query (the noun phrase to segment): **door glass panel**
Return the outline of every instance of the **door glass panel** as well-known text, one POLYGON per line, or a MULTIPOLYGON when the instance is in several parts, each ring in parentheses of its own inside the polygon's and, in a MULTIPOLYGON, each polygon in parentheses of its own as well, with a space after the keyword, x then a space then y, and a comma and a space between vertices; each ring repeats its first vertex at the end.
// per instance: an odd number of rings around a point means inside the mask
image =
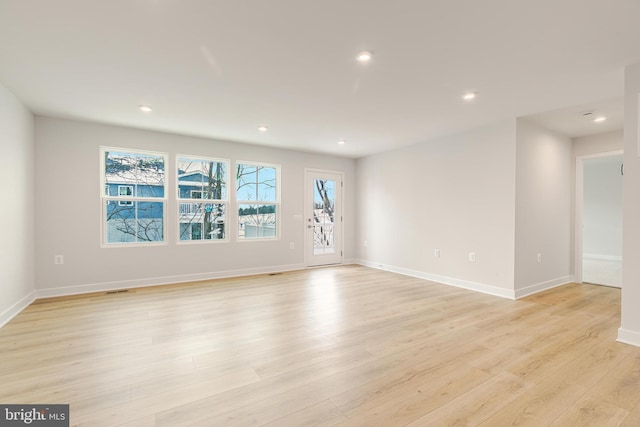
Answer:
POLYGON ((314 179, 314 207, 313 211, 314 245, 314 255, 323 254, 331 254, 335 253, 334 229, 335 221, 334 211, 335 209, 335 195, 336 181, 330 180, 314 179))

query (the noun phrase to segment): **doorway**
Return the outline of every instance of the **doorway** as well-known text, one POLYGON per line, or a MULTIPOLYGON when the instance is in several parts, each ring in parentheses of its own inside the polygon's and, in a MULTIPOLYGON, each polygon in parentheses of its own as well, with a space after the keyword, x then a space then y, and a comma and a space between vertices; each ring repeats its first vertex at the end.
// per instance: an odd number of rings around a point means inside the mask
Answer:
POLYGON ((342 218, 342 204, 343 174, 339 172, 306 169, 305 175, 305 266, 318 266, 342 263, 343 255, 342 240, 342 218))
POLYGON ((576 269, 577 281, 617 287, 622 287, 622 189, 623 157, 622 152, 610 152, 597 155, 580 157, 577 160, 577 204, 576 241, 576 260, 576 269))

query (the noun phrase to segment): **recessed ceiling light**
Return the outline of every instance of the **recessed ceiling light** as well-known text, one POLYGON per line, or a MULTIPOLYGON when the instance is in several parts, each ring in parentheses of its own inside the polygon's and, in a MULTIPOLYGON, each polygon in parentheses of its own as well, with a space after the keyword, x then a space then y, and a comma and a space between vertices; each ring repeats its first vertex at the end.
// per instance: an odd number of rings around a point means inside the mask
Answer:
POLYGON ((263 133, 267 131, 268 129, 268 127, 264 125, 258 126, 258 130, 263 133))
POLYGON ((593 121, 597 123, 600 123, 605 121, 608 119, 604 116, 599 116, 593 119, 593 121))
POLYGON ((368 51, 364 51, 360 53, 359 53, 356 58, 358 62, 365 63, 371 60, 372 56, 373 56, 372 52, 368 51))
POLYGON ((465 93, 462 97, 462 99, 466 101, 470 101, 476 98, 477 94, 474 92, 467 92, 469 93, 465 93))
POLYGON ((340 145, 343 145, 347 142, 344 140, 339 140, 337 143, 340 145))
POLYGON ((152 112, 152 107, 145 105, 140 105, 139 108, 141 111, 146 112, 152 112))

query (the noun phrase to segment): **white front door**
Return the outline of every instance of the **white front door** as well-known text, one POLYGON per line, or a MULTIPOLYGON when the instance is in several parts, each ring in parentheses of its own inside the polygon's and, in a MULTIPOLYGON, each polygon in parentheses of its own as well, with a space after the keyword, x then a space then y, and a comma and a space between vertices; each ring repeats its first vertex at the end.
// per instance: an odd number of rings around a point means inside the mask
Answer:
POLYGON ((331 172, 315 170, 305 170, 305 262, 307 266, 316 266, 342 263, 342 200, 343 174, 338 172, 331 172))

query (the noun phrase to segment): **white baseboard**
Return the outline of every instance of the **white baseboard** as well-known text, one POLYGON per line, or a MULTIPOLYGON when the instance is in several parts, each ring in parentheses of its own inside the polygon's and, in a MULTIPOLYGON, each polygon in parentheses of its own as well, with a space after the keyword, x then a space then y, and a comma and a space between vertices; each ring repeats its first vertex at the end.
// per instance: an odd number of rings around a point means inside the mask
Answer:
POLYGON ((515 290, 515 299, 518 299, 541 292, 550 289, 571 283, 575 282, 574 276, 566 276, 555 279, 547 281, 532 285, 526 287, 521 289, 515 290))
POLYGON ((619 328, 618 331, 618 336, 617 341, 626 344, 632 345, 640 348, 640 332, 632 331, 627 329, 619 328))
POLYGON ((104 292, 114 290, 135 288, 207 280, 236 277, 300 270, 306 267, 302 264, 292 264, 269 267, 265 267, 202 273, 128 280, 78 285, 62 287, 42 289, 37 289, 37 298, 45 298, 74 295, 97 292, 104 292))
MULTIPOLYGON (((133 288, 207 280, 283 272, 306 269, 303 263, 277 266, 192 274, 96 283, 44 289, 40 289, 33 291, 0 314, 0 328, 34 301, 39 298, 46 298, 133 288)), ((514 291, 480 283, 422 272, 420 271, 382 264, 358 259, 345 259, 343 264, 357 264, 383 270, 479 292, 509 299, 515 299, 571 282, 569 277, 534 285, 518 291, 514 291)), ((640 344, 640 338, 636 341, 640 344)))
POLYGON ((515 295, 513 290, 506 289, 480 283, 444 276, 437 275, 415 270, 399 267, 363 260, 356 260, 357 264, 373 268, 392 272, 408 276, 466 289, 504 298, 509 299, 515 299, 515 295))
POLYGON ((300 270, 306 267, 302 264, 292 264, 269 267, 252 268, 248 269, 201 273, 119 281, 95 283, 53 288, 39 289, 33 291, 0 314, 0 328, 8 322, 37 299, 64 296, 77 295, 81 294, 133 288, 207 280, 236 277, 300 270))
POLYGON ((584 259, 598 260, 607 261, 611 261, 622 262, 623 258, 622 256, 611 255, 601 254, 590 254, 586 253, 582 255, 584 259))
POLYGON ((18 301, 10 307, 0 314, 0 327, 4 326, 8 322, 33 302, 36 298, 36 291, 34 290, 18 301))

